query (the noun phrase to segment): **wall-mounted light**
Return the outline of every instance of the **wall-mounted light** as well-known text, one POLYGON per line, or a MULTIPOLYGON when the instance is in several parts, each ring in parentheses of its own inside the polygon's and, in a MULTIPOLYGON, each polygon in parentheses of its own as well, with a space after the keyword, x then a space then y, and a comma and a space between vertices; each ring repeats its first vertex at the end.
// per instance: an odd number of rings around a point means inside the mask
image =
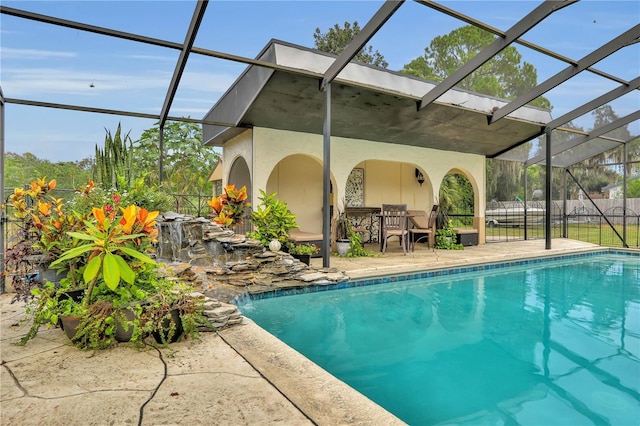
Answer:
POLYGON ((424 176, 418 168, 416 168, 415 171, 415 175, 416 179, 420 186, 424 183, 425 179, 424 176))

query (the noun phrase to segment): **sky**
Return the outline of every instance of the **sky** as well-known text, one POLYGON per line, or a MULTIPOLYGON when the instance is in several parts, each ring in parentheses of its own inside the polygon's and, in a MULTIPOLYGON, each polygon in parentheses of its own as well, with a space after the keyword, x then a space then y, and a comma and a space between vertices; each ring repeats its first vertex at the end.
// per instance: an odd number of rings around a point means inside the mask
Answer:
MULTIPOLYGON (((9 98, 158 114, 162 108, 178 57, 178 51, 18 18, 0 14, 0 85, 5 98, 9 98)), ((382 1, 228 1, 210 0, 194 46, 254 58, 272 38, 312 48, 316 27, 325 32, 336 23, 358 21, 362 28, 380 7, 382 1)), ((102 147, 107 129, 113 134, 119 123, 134 141, 155 124, 155 120, 10 104, 5 104, 5 152, 30 153, 51 161, 77 161, 94 155, 96 145, 102 147)), ((3 1, 1 6, 14 8, 179 43, 183 43, 195 6, 195 1, 3 1)), ((522 38, 574 60, 578 60, 640 22, 640 3, 636 0, 584 0, 555 12, 522 38)), ((421 55, 434 37, 447 34, 465 23, 414 2, 406 1, 369 43, 385 57, 391 70, 401 70, 404 64, 421 55)), ((169 115, 202 118, 247 66, 191 53, 169 115)), ((443 1, 439 3, 504 31, 539 5, 540 1, 474 1, 443 1)), ((588 72, 582 73, 545 94, 553 106, 552 115, 557 117, 616 87, 616 83, 588 72)), ((640 75, 640 42, 613 53, 594 67, 628 81, 640 75)), ((544 81, 568 66, 564 63, 519 45, 515 45, 525 61, 532 63, 538 72, 538 82, 544 81)), ((640 109, 640 90, 610 103, 619 118, 640 109)), ((594 126, 591 114, 574 121, 587 131, 594 126)), ((640 135, 640 124, 637 120, 628 127, 633 135, 640 135)))

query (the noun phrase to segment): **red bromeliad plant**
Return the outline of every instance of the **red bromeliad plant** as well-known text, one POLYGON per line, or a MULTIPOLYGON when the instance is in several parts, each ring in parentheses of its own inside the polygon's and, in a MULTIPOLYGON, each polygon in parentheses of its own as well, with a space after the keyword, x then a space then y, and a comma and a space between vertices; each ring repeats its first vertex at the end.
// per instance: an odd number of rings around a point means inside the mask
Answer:
POLYGON ((235 185, 231 184, 224 187, 224 193, 217 197, 213 197, 207 202, 214 212, 209 216, 212 216, 214 222, 220 225, 234 229, 237 225, 241 225, 242 223, 245 208, 250 206, 250 203, 246 200, 248 196, 246 186, 236 190, 235 185))
POLYGON ((98 280, 102 279, 109 289, 116 290, 121 280, 131 285, 135 283, 136 273, 144 268, 145 264, 155 265, 155 261, 144 253, 157 238, 158 233, 155 219, 158 214, 157 210, 149 213, 146 209, 133 205, 123 208, 116 209, 92 208, 93 220, 85 220, 85 232, 71 232, 67 233, 73 238, 87 243, 71 249, 62 254, 51 266, 86 256, 83 274, 83 279, 88 285, 85 296, 84 304, 87 308, 91 303, 92 292, 98 280))

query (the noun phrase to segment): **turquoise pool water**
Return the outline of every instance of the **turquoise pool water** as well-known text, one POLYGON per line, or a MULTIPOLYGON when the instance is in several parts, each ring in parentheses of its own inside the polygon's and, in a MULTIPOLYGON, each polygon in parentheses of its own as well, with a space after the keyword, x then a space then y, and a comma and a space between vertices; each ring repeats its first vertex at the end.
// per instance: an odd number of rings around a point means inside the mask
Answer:
POLYGON ((406 280, 402 278, 389 283, 251 301, 240 307, 246 316, 331 373, 411 425, 454 424, 582 425, 590 424, 638 425, 640 417, 640 256, 605 254, 480 271, 406 280))

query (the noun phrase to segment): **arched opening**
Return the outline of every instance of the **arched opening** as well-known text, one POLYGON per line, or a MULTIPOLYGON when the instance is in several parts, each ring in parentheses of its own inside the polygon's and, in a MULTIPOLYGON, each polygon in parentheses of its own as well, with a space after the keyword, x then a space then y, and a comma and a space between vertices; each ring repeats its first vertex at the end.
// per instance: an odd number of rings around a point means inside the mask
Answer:
POLYGON ((447 219, 451 220, 454 228, 473 228, 476 209, 476 189, 465 173, 459 170, 452 170, 444 177, 440 186, 438 201, 440 207, 439 212, 437 227, 442 228, 447 219))
POLYGON ((277 198, 287 203, 288 207, 296 216, 297 223, 302 231, 317 233, 322 233, 322 203, 323 189, 322 176, 323 172, 321 160, 308 155, 296 154, 287 157, 278 162, 268 178, 265 191, 269 194, 277 192, 277 198))
POLYGON ((227 180, 227 184, 232 184, 236 186, 236 188, 241 188, 242 186, 246 186, 249 199, 251 199, 252 195, 252 188, 251 177, 249 169, 247 163, 243 157, 237 157, 233 162, 230 169, 228 178, 227 180))

